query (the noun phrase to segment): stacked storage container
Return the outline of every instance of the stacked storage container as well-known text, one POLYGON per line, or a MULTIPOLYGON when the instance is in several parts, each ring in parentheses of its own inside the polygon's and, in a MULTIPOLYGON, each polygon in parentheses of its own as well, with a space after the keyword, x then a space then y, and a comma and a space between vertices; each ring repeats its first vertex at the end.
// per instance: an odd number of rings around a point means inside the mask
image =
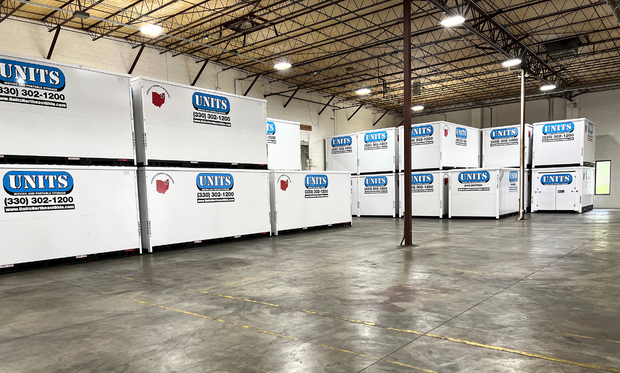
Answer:
MULTIPOLYGON (((521 140, 520 125, 495 127, 482 129, 482 169, 492 170, 496 168, 520 168, 520 154, 521 140)), ((526 123, 525 142, 524 146, 525 152, 525 178, 524 207, 526 211, 530 211, 530 198, 529 194, 531 182, 531 174, 533 135, 533 126, 526 123)), ((510 195, 510 198, 519 198, 519 191, 510 195)), ((506 212, 509 213, 518 212, 518 206, 516 211, 506 212)), ((520 181, 516 184, 520 185, 520 181)), ((500 189, 496 190, 500 193, 500 189)))
POLYGON ((535 133, 534 140, 533 164, 532 211, 574 211, 580 213, 591 210, 593 206, 594 196, 594 171, 596 143, 596 125, 585 118, 535 123, 534 128, 535 133))
POLYGON ((0 173, 3 182, 2 197, 5 206, 0 214, 0 267, 12 266, 16 264, 69 257, 83 257, 93 254, 140 249, 139 222, 129 76, 99 71, 65 64, 6 55, 0 55, 0 131, 0 173))
POLYGON ((270 232, 269 177, 265 130, 266 116, 266 101, 141 77, 132 80, 133 99, 139 168, 140 209, 143 247, 151 251, 157 246, 210 239, 270 232))
POLYGON ((486 169, 456 170, 450 170, 449 217, 492 217, 497 219, 511 213, 518 212, 519 206, 519 170, 514 168, 490 168, 486 169))
POLYGON ((349 171, 308 172, 301 171, 300 140, 300 124, 274 119, 267 119, 267 138, 269 157, 270 179, 271 211, 271 231, 275 235, 282 231, 337 224, 350 224, 351 220, 350 209, 350 190, 351 180, 349 171))
POLYGON ((325 138, 326 169, 332 171, 345 171, 351 173, 351 216, 395 216, 398 212, 398 176, 396 172, 398 165, 398 131, 395 127, 386 129, 366 131, 329 137, 325 138))
MULTIPOLYGON (((450 173, 446 170, 458 168, 476 168, 480 166, 480 134, 479 129, 442 121, 413 125, 409 142, 405 140, 404 127, 400 127, 400 154, 404 154, 404 146, 410 143, 412 160, 412 178, 411 182, 412 204, 412 216, 423 216, 442 217, 448 215, 448 190, 450 186, 450 173)), ((400 216, 404 216, 404 195, 406 188, 404 182, 404 157, 400 157, 399 164, 401 185, 400 202, 400 216)))
POLYGON ((398 154, 399 146, 397 128, 389 128, 385 129, 360 132, 357 134, 358 146, 359 172, 358 185, 359 208, 358 212, 360 216, 390 216, 395 217, 398 212, 398 175, 397 171, 398 165, 398 154))
POLYGON ((300 123, 287 121, 276 119, 267 118, 267 138, 268 168, 271 170, 301 170, 300 123))

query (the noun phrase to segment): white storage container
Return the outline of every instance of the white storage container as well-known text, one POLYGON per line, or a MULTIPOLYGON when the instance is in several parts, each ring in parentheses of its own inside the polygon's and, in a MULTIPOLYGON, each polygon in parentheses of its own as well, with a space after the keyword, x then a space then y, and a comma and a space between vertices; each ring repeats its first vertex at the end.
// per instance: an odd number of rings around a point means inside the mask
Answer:
MULTIPOLYGON (((412 197, 412 216, 423 217, 435 217, 442 218, 448 215, 448 201, 449 179, 449 173, 445 171, 431 171, 427 172, 416 172, 412 173, 411 187, 412 197)), ((399 196, 400 216, 404 217, 404 200, 405 194, 404 173, 399 173, 400 180, 399 185, 399 196)))
POLYGON ((140 165, 159 164, 154 161, 174 161, 237 164, 267 165, 266 127, 266 100, 255 99, 231 94, 157 80, 151 78, 139 77, 131 80, 135 119, 137 147, 137 158, 140 165))
POLYGON ((398 128, 386 128, 386 129, 358 132, 358 152, 359 166, 358 170, 360 174, 366 173, 385 172, 392 172, 397 170, 398 164, 398 128))
POLYGON ((593 209, 595 188, 594 167, 569 167, 566 168, 537 169, 533 170, 532 203, 532 211, 574 211, 580 213, 593 209))
POLYGON ((398 173, 386 173, 376 175, 360 176, 358 181, 359 199, 359 216, 390 216, 395 217, 398 209, 398 173))
POLYGON ((553 166, 594 166, 596 159, 595 153, 596 143, 596 125, 585 118, 575 119, 546 122, 534 123, 534 132, 533 165, 535 168, 553 166))
POLYGON ((275 236, 279 231, 351 222, 351 175, 347 172, 321 172, 317 173, 302 171, 270 171, 271 206, 271 231, 275 236))
POLYGON ((138 183, 140 194, 140 210, 142 225, 142 237, 143 247, 151 251, 154 246, 270 232, 269 170, 248 170, 139 167, 138 172, 138 183))
POLYGON ((13 165, 0 165, 3 187, 1 193, 4 206, 0 215, 0 266, 29 262, 140 248, 138 201, 136 185, 136 169, 131 167, 13 165))
POLYGON ((267 119, 267 130, 268 162, 268 168, 272 170, 301 170, 301 155, 300 132, 300 123, 268 118, 267 119))
MULTIPOLYGON (((480 167, 480 129, 442 121, 413 125, 411 137, 412 170, 429 170, 436 169, 480 167)), ((404 155, 405 136, 403 125, 399 128, 400 146, 400 154, 404 155)), ((399 162, 399 170, 404 172, 404 156, 401 156, 399 162)))
MULTIPOLYGON (((482 168, 507 167, 520 167, 520 146, 521 142, 520 125, 486 128, 481 130, 483 140, 482 153, 482 168)), ((531 168, 533 137, 533 126, 526 123, 525 146, 525 168, 531 168)))
POLYGON ((359 211, 359 183, 360 177, 358 176, 351 176, 351 215, 354 216, 360 216, 359 211))
POLYGON ((133 140, 133 124, 129 80, 129 75, 107 72, 44 60, 18 57, 0 54, 0 155, 110 159, 135 160, 133 140))
POLYGON ((341 135, 325 138, 325 148, 326 170, 331 171, 347 171, 353 174, 358 174, 358 149, 357 134, 344 134, 346 135, 341 135))
POLYGON ((519 169, 501 168, 496 169, 454 170, 450 171, 449 217, 494 217, 498 219, 503 215, 519 212, 519 169))

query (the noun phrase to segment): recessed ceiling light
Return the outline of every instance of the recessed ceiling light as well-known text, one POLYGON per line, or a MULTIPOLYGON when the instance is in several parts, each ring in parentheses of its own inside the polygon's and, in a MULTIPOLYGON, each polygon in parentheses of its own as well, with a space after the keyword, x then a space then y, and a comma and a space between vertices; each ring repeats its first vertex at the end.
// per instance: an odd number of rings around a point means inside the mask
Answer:
POLYGON ((465 22, 465 18, 463 16, 459 15, 456 15, 446 18, 440 22, 442 26, 447 27, 452 27, 460 25, 464 23, 465 22))
POLYGON ((415 105, 414 107, 413 105, 411 109, 414 111, 420 111, 424 109, 424 106, 422 105, 415 105))
POLYGON ((160 26, 152 24, 146 24, 140 28, 140 31, 144 34, 150 37, 157 37, 161 35, 164 29, 160 26))
POLYGON ((357 90, 354 92, 358 95, 363 95, 370 94, 371 92, 371 90, 369 88, 365 87, 357 90))
POLYGON ((279 62, 274 65, 274 68, 278 70, 286 70, 292 67, 292 66, 290 63, 286 62, 279 62))
POLYGON ((540 90, 543 91, 548 91, 553 90, 557 88, 556 85, 552 84, 548 84, 540 87, 540 90))
POLYGON ((508 68, 517 66, 521 64, 522 60, 517 58, 513 58, 515 59, 511 59, 504 61, 503 61, 501 65, 505 68, 508 68))

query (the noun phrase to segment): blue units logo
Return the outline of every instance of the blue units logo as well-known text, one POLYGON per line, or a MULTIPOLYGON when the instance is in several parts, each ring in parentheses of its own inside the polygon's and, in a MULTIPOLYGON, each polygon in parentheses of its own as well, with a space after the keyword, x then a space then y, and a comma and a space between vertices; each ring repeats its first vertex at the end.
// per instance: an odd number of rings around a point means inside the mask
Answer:
POLYGON ((305 184, 306 188, 327 188, 328 184, 328 176, 326 175, 306 175, 305 178, 305 184))
POLYGON ((571 184, 573 180, 573 176, 570 174, 546 174, 541 177, 541 183, 544 185, 564 185, 571 184))
POLYGON ((412 185, 428 184, 432 184, 434 180, 434 178, 432 174, 416 174, 412 175, 412 185))
POLYGON ((459 172, 458 179, 460 183, 485 183, 489 181, 490 175, 488 171, 470 171, 466 172, 459 172))
POLYGON ((59 172, 51 171, 47 172, 43 171, 10 171, 5 174, 3 178, 3 187, 8 194, 17 196, 24 195, 62 195, 71 193, 74 186, 74 182, 72 177, 69 173, 61 171, 59 172))
POLYGON ((341 136, 343 137, 338 137, 332 138, 331 142, 331 146, 333 147, 344 146, 348 146, 352 145, 352 138, 349 136, 341 136))
POLYGON ((228 114, 230 111, 230 104, 229 100, 225 97, 213 95, 197 92, 195 92, 192 97, 192 103, 195 109, 201 111, 206 111, 218 113, 223 114, 228 114))
POLYGON ((369 176, 371 177, 366 177, 364 181, 365 186, 386 186, 388 183, 388 178, 384 176, 369 176))
POLYGON ((433 126, 431 125, 425 125, 421 126, 417 126, 412 128, 411 137, 416 137, 429 136, 433 135, 434 131, 433 126))
POLYGON ((42 65, 34 64, 11 60, 0 59, 0 82, 7 85, 20 86, 43 89, 53 91, 62 91, 65 87, 66 82, 64 73, 58 68, 42 65))
POLYGON ((492 139, 513 138, 514 138, 518 136, 519 132, 518 128, 509 128, 507 129, 497 129, 493 130, 490 132, 490 136, 492 139))
POLYGON ((271 122, 267 122, 268 127, 267 131, 267 135, 268 134, 274 135, 276 132, 276 127, 275 123, 271 122))
POLYGON ((455 131, 455 134, 457 138, 467 139, 467 131, 466 129, 461 127, 457 127, 455 131))
POLYGON ((370 143, 377 142, 386 141, 388 137, 388 135, 386 131, 378 131, 380 132, 375 132, 367 133, 364 135, 364 139, 366 143, 370 143))
POLYGON ((196 184, 198 189, 202 191, 224 191, 233 189, 234 185, 234 179, 232 175, 228 173, 199 173, 196 178, 196 184))
POLYGON ((594 125, 592 123, 588 122, 587 125, 587 130, 589 134, 593 134, 594 125))
POLYGON ((518 176, 518 172, 516 171, 510 171, 509 176, 509 180, 512 184, 512 182, 517 182, 519 178, 518 176))
POLYGON ((575 127, 573 122, 565 122, 564 123, 560 123, 548 124, 543 126, 542 131, 545 134, 552 134, 569 133, 573 132, 575 127))

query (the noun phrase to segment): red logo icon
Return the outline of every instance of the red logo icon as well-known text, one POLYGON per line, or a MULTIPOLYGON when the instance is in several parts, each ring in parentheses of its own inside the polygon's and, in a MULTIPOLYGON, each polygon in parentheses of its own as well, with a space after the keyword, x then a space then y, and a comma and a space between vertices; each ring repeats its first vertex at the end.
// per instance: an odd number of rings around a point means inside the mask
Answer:
POLYGON ((292 183, 290 179, 287 175, 281 175, 278 179, 280 185, 280 189, 283 191, 286 191, 291 183, 292 183))
POLYGON ((168 179, 166 180, 156 180, 156 189, 158 193, 165 194, 166 192, 169 188, 170 181, 168 179))
POLYGON ((165 93, 163 93, 161 94, 153 91, 152 94, 152 102, 154 106, 161 107, 165 102, 165 93))
POLYGON ((447 137, 449 133, 449 128, 448 126, 444 126, 444 137, 447 137))

